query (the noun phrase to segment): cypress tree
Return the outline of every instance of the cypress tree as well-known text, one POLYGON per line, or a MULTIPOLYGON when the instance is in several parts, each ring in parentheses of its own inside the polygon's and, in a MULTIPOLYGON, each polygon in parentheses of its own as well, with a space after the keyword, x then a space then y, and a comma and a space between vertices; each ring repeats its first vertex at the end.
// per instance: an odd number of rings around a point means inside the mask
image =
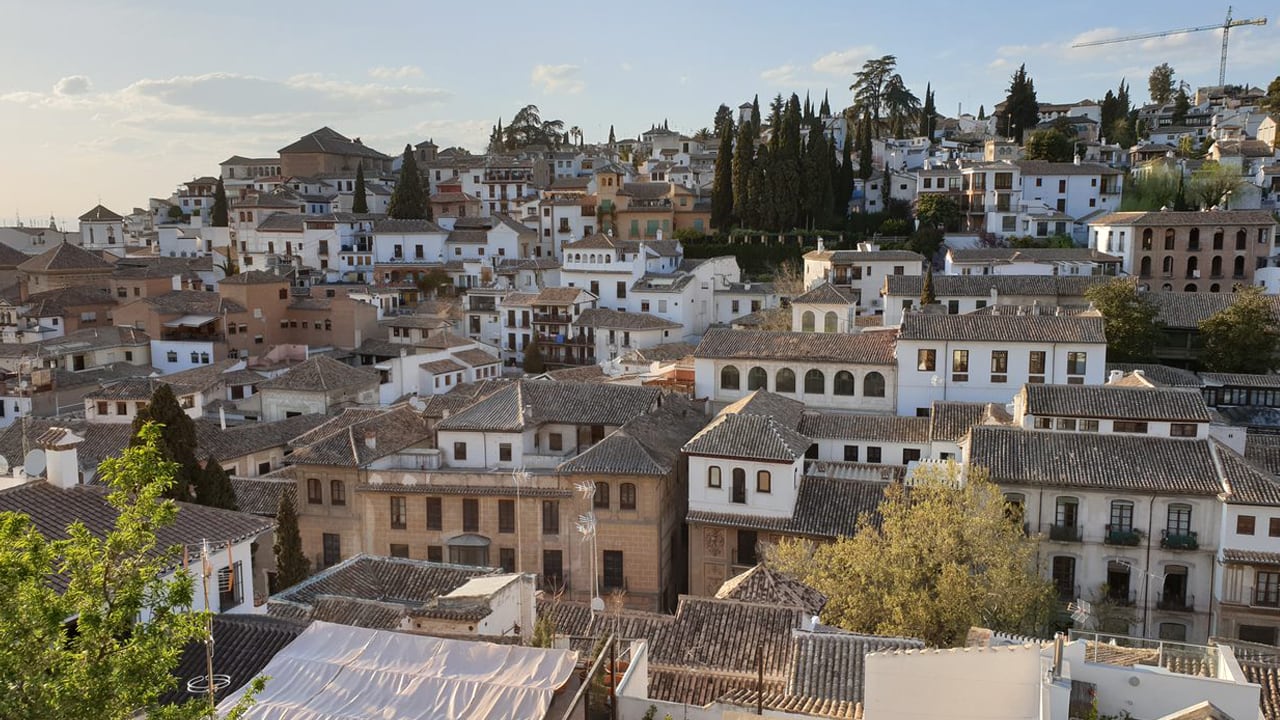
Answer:
POLYGON ((398 181, 390 199, 387 212, 389 217, 397 219, 424 219, 428 216, 425 204, 425 195, 422 185, 422 179, 416 164, 411 147, 406 143, 402 158, 402 165, 398 181))
POLYGON ((216 185, 214 199, 211 211, 211 227, 228 227, 228 203, 224 185, 222 178, 218 178, 216 185))
POLYGON ((980 106, 977 118, 979 120, 986 120, 985 108, 984 104, 980 106))
POLYGON ((922 307, 936 303, 937 301, 933 285, 933 271, 931 263, 926 271, 922 285, 920 303, 922 307))
POLYGON ((816 124, 811 127, 807 148, 802 160, 805 194, 802 198, 804 218, 810 228, 826 227, 834 200, 831 163, 832 153, 825 136, 816 124))
POLYGON ((297 584, 309 576, 312 567, 303 553, 297 515, 291 492, 283 492, 281 496, 276 515, 276 525, 274 551, 276 564, 275 587, 271 588, 271 592, 278 592, 297 584))
POLYGON ((753 222, 754 216, 751 212, 749 188, 755 157, 755 143, 756 137, 753 133, 754 126, 753 122, 742 122, 738 128, 736 141, 733 152, 731 185, 733 208, 733 220, 741 227, 754 228, 753 222))
POLYGON ((1006 135, 1015 139, 1021 144, 1027 131, 1035 127, 1039 119, 1039 108, 1033 80, 1027 75, 1024 63, 1012 76, 1007 96, 1004 120, 1006 135))
POLYGON ((759 137, 760 131, 762 127, 762 121, 758 96, 758 95, 753 96, 752 111, 752 119, 755 127, 754 132, 754 137, 759 137))
POLYGON ((190 501, 199 483, 201 470, 195 456, 197 445, 194 423, 181 407, 169 384, 161 383, 156 387, 147 406, 139 411, 133 420, 131 446, 143 444, 138 434, 145 424, 152 421, 161 425, 162 449, 166 460, 178 463, 173 485, 168 495, 176 500, 190 501))
POLYGON ((871 122, 869 118, 864 118, 858 134, 859 148, 859 164, 858 177, 864 181, 870 179, 874 171, 873 164, 872 137, 871 122))
POLYGON ((772 230, 777 228, 777 215, 771 179, 773 171, 773 155, 768 144, 762 144, 757 150, 748 189, 750 211, 752 218, 752 227, 763 230, 772 230))
POLYGON ((735 159, 733 149, 734 124, 731 118, 725 118, 719 130, 719 146, 715 164, 712 197, 712 209, 711 222, 712 228, 725 233, 732 225, 734 210, 734 194, 733 180, 735 159))
POLYGON ((842 158, 838 169, 837 178, 833 186, 833 195, 834 209, 837 220, 843 220, 848 216, 855 175, 853 164, 852 151, 854 140, 852 133, 846 132, 842 150, 842 158))
POLYGON ((801 217, 803 201, 809 190, 805 185, 806 179, 801 171, 802 150, 801 135, 802 109, 800 99, 793 93, 782 109, 775 152, 771 154, 770 175, 770 185, 773 190, 773 203, 775 215, 775 225, 765 227, 781 231, 799 226, 803 221, 801 217))
POLYGON ((230 510, 238 510, 236 495, 229 477, 224 469, 214 458, 210 457, 206 463, 196 487, 196 502, 202 505, 230 510))
POLYGON ((931 83, 927 85, 924 102, 921 110, 920 127, 920 131, 932 144, 936 125, 936 117, 937 113, 933 95, 931 83))
POLYGON ((609 131, 608 138, 608 143, 611 147, 616 144, 616 138, 614 128, 615 127, 611 124, 609 131))
POLYGON ((358 165, 353 194, 352 213, 361 214, 368 213, 367 196, 363 166, 364 164, 358 165))
POLYGON ((824 97, 820 106, 819 115, 822 118, 826 118, 831 117, 831 111, 828 97, 828 93, 824 92, 824 97))
POLYGON ((524 349, 523 370, 528 374, 540 374, 546 370, 545 360, 539 345, 536 339, 524 349))

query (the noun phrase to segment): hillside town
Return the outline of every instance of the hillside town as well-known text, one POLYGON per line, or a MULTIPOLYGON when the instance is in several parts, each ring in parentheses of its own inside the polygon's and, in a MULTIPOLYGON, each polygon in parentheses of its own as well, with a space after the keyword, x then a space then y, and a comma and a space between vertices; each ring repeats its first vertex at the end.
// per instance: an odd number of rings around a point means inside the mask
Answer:
MULTIPOLYGON (((439 147, 430 136, 403 148, 372 148, 353 126, 319 127, 260 157, 231 146, 218 167, 193 167, 169 195, 118 208, 88 201, 77 223, 20 223, 0 230, 0 507, 49 538, 106 537, 124 527, 123 461, 152 457, 178 510, 154 531, 158 546, 179 548, 159 578, 195 577, 186 609, 209 613, 206 635, 181 647, 151 703, 174 706, 208 697, 221 717, 245 701, 248 718, 809 718, 887 720, 978 714, 1003 718, 1280 718, 1280 80, 1191 88, 1166 65, 1152 70, 1149 102, 1123 82, 1098 100, 1058 102, 1020 70, 990 110, 949 116, 905 87, 886 55, 854 74, 852 101, 779 94, 707 107, 715 126, 681 130, 662 120, 634 136, 591 140, 530 104, 496 123, 486 148, 439 147)), ((71 561, 39 580, 70 599, 86 592, 71 561)), ((129 624, 165 616, 144 603, 129 624)), ((55 619, 91 631, 92 616, 55 619)))

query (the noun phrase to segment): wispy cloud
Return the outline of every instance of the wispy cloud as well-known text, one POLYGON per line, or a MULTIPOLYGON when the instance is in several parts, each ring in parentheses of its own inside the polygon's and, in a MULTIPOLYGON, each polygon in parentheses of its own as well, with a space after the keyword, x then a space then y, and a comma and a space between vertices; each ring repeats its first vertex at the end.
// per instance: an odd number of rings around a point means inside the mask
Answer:
POLYGON ((812 69, 821 73, 840 76, 848 76, 858 70, 866 60, 878 56, 876 48, 872 45, 862 45, 848 48, 844 50, 827 53, 813 62, 812 69))
POLYGON ((585 88, 585 83, 580 76, 581 67, 570 64, 562 64, 556 65, 538 64, 531 71, 531 84, 548 94, 576 94, 582 92, 585 88))
POLYGON ((791 64, 786 64, 779 66, 767 69, 760 73, 760 78, 767 83, 771 85, 789 86, 795 84, 797 67, 791 64))
POLYGON ((411 65, 406 65, 398 67, 391 67, 381 66, 370 69, 368 73, 370 77, 381 80, 390 80, 415 78, 419 78, 423 76, 423 71, 420 67, 411 65))

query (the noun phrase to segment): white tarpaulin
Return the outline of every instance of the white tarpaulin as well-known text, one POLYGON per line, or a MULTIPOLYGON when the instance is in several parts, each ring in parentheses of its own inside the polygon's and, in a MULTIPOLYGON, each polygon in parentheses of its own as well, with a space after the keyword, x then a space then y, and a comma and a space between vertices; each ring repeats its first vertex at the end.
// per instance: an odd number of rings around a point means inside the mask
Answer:
MULTIPOLYGON (((429 720, 461 718, 480 720, 542 720, 557 688, 568 681, 577 659, 576 652, 444 639, 334 624, 316 621, 272 659, 261 674, 270 678, 245 720, 333 720, 386 719, 429 720)), ((243 693, 238 691, 223 700, 218 709, 224 716, 243 693)))

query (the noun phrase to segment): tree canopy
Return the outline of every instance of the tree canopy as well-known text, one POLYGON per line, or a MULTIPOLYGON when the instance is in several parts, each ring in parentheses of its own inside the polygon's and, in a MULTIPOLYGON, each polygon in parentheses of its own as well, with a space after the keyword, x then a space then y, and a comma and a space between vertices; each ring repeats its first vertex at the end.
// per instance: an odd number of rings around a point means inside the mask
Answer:
POLYGON ((1214 161, 1205 161, 1192 174, 1187 187, 1188 197, 1202 209, 1208 209, 1228 203, 1230 195, 1240 189, 1244 181, 1238 171, 1214 161))
POLYGON ((1210 372, 1264 374, 1280 368, 1276 353, 1280 350, 1280 334, 1277 333, 1272 301, 1258 285, 1238 288, 1231 305, 1200 323, 1199 328, 1204 347, 1202 362, 1204 369, 1210 372))
POLYGON ((406 144, 402 156, 402 164, 399 176, 388 205, 387 214, 390 218, 401 219, 428 219, 428 210, 426 204, 426 193, 423 186, 423 180, 418 168, 411 145, 406 144))
POLYGON ((865 61, 861 69, 854 74, 854 81, 849 88, 853 93, 853 110, 856 116, 869 123, 869 130, 873 137, 878 137, 883 111, 885 107, 887 86, 894 73, 897 58, 893 55, 885 55, 881 57, 865 61))
POLYGON ((960 206, 955 199, 939 193, 920 194, 915 205, 915 215, 921 226, 926 227, 945 229, 955 229, 962 217, 962 212, 960 206))
POLYGON ((210 223, 212 227, 228 227, 228 202, 223 180, 220 176, 217 181, 215 191, 213 203, 211 211, 210 223))
POLYGON ((277 508, 274 550, 276 565, 275 585, 271 592, 279 592, 300 582, 309 576, 311 567, 303 551, 296 509, 291 493, 283 492, 277 508))
POLYGON ((1149 94, 1153 103, 1162 106, 1168 103, 1174 94, 1175 86, 1175 76, 1174 69, 1166 62, 1156 66, 1151 70, 1148 81, 1149 94))
POLYGON ((1041 160, 1055 162, 1071 162, 1074 158, 1074 141, 1056 127, 1032 132, 1026 142, 1024 154, 1024 158, 1028 160, 1041 160))
POLYGON ((1024 64, 1012 75, 1006 99, 1006 105, 1004 111, 1004 123, 1005 135, 1015 139, 1021 144, 1027 131, 1033 129, 1039 121, 1039 106, 1033 80, 1029 77, 1024 64))
POLYGON ((1130 279, 1116 278, 1109 282, 1093 286, 1086 291, 1086 297, 1103 316, 1106 322, 1105 331, 1108 346, 1107 359, 1114 362, 1151 362, 1155 360, 1155 349, 1161 338, 1162 327, 1157 318, 1158 310, 1145 293, 1139 290, 1137 284, 1130 279))
POLYGON ((368 213, 367 194, 363 165, 358 165, 357 170, 353 193, 352 207, 351 212, 357 214, 363 214, 368 213))
POLYGON ((801 540, 785 540, 767 552, 767 563, 824 593, 829 598, 821 620, 853 632, 917 637, 938 648, 962 644, 970 626, 981 626, 1008 632, 1032 634, 1042 632, 1054 607, 1051 585, 1037 572, 1038 537, 1024 535, 1021 513, 1014 512, 983 469, 970 466, 959 483, 959 465, 943 468, 917 469, 912 485, 890 484, 879 507, 879 520, 863 515, 854 536, 815 546, 801 540))
POLYGON ((1259 105, 1262 110, 1276 116, 1280 116, 1280 76, 1276 76, 1268 85, 1264 98, 1260 101, 1259 105))
POLYGON ((133 444, 143 443, 142 430, 148 423, 155 423, 160 431, 160 446, 166 460, 176 463, 172 483, 167 484, 169 497, 180 500, 192 500, 200 495, 198 486, 202 483, 202 472, 196 458, 197 441, 194 423, 179 403, 170 386, 161 382, 153 392, 150 402, 136 414, 133 424, 133 444))
MULTIPOLYGON (((0 618, 0 673, 5 689, 0 694, 0 717, 45 720, 76 718, 130 719, 142 715, 160 720, 192 720, 213 716, 209 699, 201 697, 176 706, 161 706, 160 697, 178 683, 172 674, 186 645, 208 638, 209 614, 189 611, 195 593, 192 577, 183 569, 171 576, 171 569, 182 564, 181 549, 157 547, 156 531, 177 521, 178 507, 164 496, 171 494, 176 465, 166 459, 159 426, 150 422, 140 429, 137 443, 102 463, 98 472, 110 489, 106 501, 119 513, 111 530, 100 538, 79 521, 69 526, 65 540, 43 538, 28 515, 0 513, 0 593, 5 599, 5 611, 0 618), (50 580, 59 575, 66 581, 65 591, 59 593, 50 580), (69 632, 68 620, 75 618, 74 632, 69 632), (145 612, 149 620, 137 622, 145 612)), ((264 681, 254 680, 248 698, 232 717, 245 709, 264 681)))
POLYGON ((716 131, 719 141, 714 170, 712 196, 711 226, 720 231, 728 230, 733 224, 734 183, 734 154, 733 150, 735 127, 727 106, 722 104, 716 115, 716 131))
POLYGON ((920 300, 921 306, 931 305, 937 302, 937 300, 933 285, 933 270, 931 262, 926 271, 922 284, 920 300))

